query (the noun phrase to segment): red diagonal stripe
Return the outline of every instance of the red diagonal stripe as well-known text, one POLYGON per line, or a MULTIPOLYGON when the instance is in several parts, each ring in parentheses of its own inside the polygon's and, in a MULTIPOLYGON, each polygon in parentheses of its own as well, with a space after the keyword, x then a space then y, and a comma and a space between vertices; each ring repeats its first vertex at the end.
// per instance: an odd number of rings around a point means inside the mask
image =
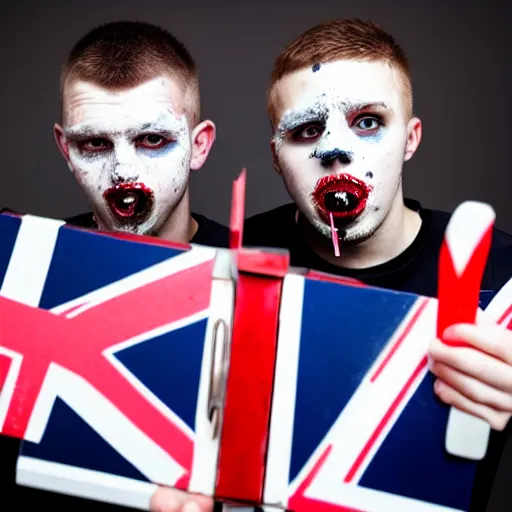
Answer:
POLYGON ((429 299, 423 297, 420 301, 420 305, 400 335, 371 378, 370 382, 375 382, 386 366, 390 361, 401 345, 410 333, 412 329, 415 325, 429 302, 429 299))
MULTIPOLYGON (((134 388, 126 380, 105 358, 101 356, 86 362, 88 368, 94 368, 94 373, 88 373, 88 381, 107 399, 137 427, 147 435, 178 462, 181 466, 187 469, 191 469, 193 450, 192 440, 177 426, 147 401, 145 397, 134 388)), ((85 364, 79 364, 74 372, 79 373, 85 364)))
POLYGON ((332 451, 332 445, 328 445, 325 450, 314 465, 310 472, 290 499, 287 509, 291 512, 363 512, 360 510, 345 506, 322 501, 323 500, 308 497, 304 495, 332 451))
POLYGON ((209 304, 213 260, 149 284, 96 306, 72 319, 68 319, 0 297, 2 344, 23 355, 21 370, 9 408, 3 431, 5 434, 23 438, 34 406, 50 363, 54 362, 82 376, 117 407, 127 418, 167 452, 184 468, 190 468, 192 460, 192 441, 175 425, 141 395, 130 383, 111 366, 101 353, 107 348, 153 329, 204 310, 209 304), (187 295, 183 290, 191 290, 187 295))
MULTIPOLYGON (((321 468, 329 456, 332 449, 332 445, 328 445, 324 452, 320 457, 304 480, 289 501, 289 510, 293 512, 308 512, 312 510, 320 512, 363 512, 352 508, 340 505, 334 504, 311 498, 304 496, 307 490, 317 476, 321 468)), ((344 479, 345 486, 350 483, 368 455, 374 444, 394 414, 402 401, 413 384, 427 364, 427 358, 423 358, 397 396, 362 450, 358 456, 344 479)))
POLYGON ((39 348, 35 348, 23 358, 14 393, 11 400, 3 430, 6 435, 23 438, 30 418, 50 363, 54 362, 82 376, 115 406, 135 425, 166 451, 184 468, 189 468, 192 460, 192 442, 183 432, 145 399, 124 377, 117 372, 101 354, 88 352, 86 333, 76 327, 73 321, 13 302, 9 304, 1 304, 2 310, 9 314, 5 318, 13 318, 13 322, 3 322, 2 328, 12 332, 19 325, 15 318, 21 316, 29 325, 40 327, 35 333, 20 332, 20 337, 8 336, 17 347, 26 339, 39 344, 39 348), (38 337, 41 332, 45 337, 38 337))
MULTIPOLYGON (((512 306, 511 304, 503 314, 502 314, 497 323, 500 324, 504 323, 505 321, 512 312, 512 306)), ((505 327, 508 329, 512 328, 511 327, 511 323, 510 323, 505 327)), ((512 318, 511 321, 512 323, 512 318)))
POLYGON ((389 422, 404 399, 408 392, 423 370, 427 365, 427 356, 421 360, 421 361, 400 391, 374 431, 347 474, 344 480, 345 483, 350 483, 366 458, 377 440, 389 422))
POLYGON ((8 356, 3 354, 0 354, 0 393, 1 393, 5 384, 9 371, 10 367, 12 363, 12 359, 8 356))
POLYGON ((72 319, 76 324, 87 333, 88 352, 100 352, 116 344, 169 323, 174 322, 203 310, 209 306, 213 264, 213 260, 182 271, 118 296, 83 312, 72 319))

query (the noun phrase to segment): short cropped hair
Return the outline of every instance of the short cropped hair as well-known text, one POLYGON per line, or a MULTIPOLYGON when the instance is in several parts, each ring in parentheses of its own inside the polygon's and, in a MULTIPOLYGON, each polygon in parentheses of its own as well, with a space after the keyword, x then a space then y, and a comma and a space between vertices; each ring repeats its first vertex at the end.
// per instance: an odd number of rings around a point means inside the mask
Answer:
POLYGON ((285 76, 299 70, 319 64, 340 60, 357 60, 371 62, 381 61, 395 67, 401 73, 404 89, 404 97, 406 102, 408 115, 412 115, 412 89, 411 72, 407 57, 403 49, 389 33, 373 22, 356 19, 327 20, 311 28, 288 44, 275 61, 271 74, 270 82, 267 92, 267 107, 269 116, 273 125, 276 121, 273 103, 273 94, 276 83, 285 76))
POLYGON ((167 74, 179 82, 185 94, 190 94, 193 104, 191 113, 196 123, 199 118, 200 112, 199 79, 196 64, 186 47, 171 33, 157 26, 143 22, 129 21, 117 21, 98 26, 87 33, 73 46, 61 70, 60 85, 62 99, 66 85, 75 80, 91 82, 100 87, 112 90, 121 90, 134 87, 163 74, 167 74))

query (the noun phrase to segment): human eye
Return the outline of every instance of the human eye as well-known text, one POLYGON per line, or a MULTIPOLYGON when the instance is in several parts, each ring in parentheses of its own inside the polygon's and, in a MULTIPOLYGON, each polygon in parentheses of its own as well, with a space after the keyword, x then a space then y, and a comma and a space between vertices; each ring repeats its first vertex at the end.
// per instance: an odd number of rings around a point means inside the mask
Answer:
POLYGON ((136 142, 138 146, 147 149, 159 149, 171 142, 168 138, 158 134, 147 134, 139 137, 136 142))
POLYGON ((308 141, 309 142, 317 139, 323 132, 325 128, 324 123, 316 121, 314 122, 310 122, 303 124, 296 128, 291 131, 291 137, 293 141, 300 142, 308 141))
POLYGON ((93 139, 83 140, 78 143, 81 152, 86 153, 96 153, 108 150, 111 146, 109 141, 103 138, 91 138, 93 139))
POLYGON ((379 130, 384 124, 382 118, 376 115, 363 115, 356 119, 354 124, 359 132, 363 135, 373 134, 379 130))

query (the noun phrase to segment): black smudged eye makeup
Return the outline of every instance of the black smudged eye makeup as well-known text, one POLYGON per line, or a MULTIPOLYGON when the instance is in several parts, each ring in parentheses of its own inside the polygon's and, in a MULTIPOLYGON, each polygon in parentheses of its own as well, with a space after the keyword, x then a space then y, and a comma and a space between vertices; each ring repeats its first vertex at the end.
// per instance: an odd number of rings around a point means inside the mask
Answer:
POLYGON ((315 140, 322 135, 325 130, 325 123, 321 121, 311 121, 303 124, 291 130, 290 135, 292 140, 296 142, 303 142, 305 141, 310 142, 315 140))
POLYGON ((99 138, 93 138, 86 140, 78 141, 77 145, 81 153, 86 154, 96 153, 104 151, 111 149, 111 143, 106 139, 97 137, 99 138))
POLYGON ((329 113, 329 108, 322 102, 318 102, 301 110, 289 111, 284 114, 282 118, 276 133, 277 137, 281 139, 286 138, 291 141, 298 142, 312 141, 318 138, 324 132, 329 113))
POLYGON ((164 136, 157 134, 147 134, 139 137, 136 141, 137 146, 147 149, 157 149, 161 148, 169 142, 164 136))

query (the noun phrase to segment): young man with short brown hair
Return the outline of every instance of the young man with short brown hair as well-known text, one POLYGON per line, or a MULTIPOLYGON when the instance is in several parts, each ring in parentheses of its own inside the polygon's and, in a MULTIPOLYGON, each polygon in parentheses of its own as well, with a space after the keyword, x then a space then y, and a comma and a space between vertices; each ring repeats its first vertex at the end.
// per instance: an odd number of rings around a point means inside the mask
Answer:
MULTIPOLYGON (((350 19, 326 21, 310 29, 290 43, 275 61, 268 92, 268 110, 273 132, 271 145, 275 168, 282 177, 293 202, 247 219, 244 231, 244 245, 288 248, 292 265, 355 278, 374 286, 436 297, 439 255, 450 214, 425 208, 417 201, 403 197, 402 167, 417 151, 422 135, 422 121, 414 115, 410 68, 404 51, 391 35, 373 22, 350 19)), ((512 331, 489 326, 457 325, 448 329, 443 337, 466 342, 471 348, 450 347, 434 339, 430 348, 431 370, 437 378, 434 389, 443 402, 487 421, 493 429, 487 455, 479 465, 469 510, 484 512, 505 443, 509 437, 512 406, 512 331)), ((482 296, 495 294, 512 276, 512 236, 494 229, 492 249, 482 283, 482 296)))

